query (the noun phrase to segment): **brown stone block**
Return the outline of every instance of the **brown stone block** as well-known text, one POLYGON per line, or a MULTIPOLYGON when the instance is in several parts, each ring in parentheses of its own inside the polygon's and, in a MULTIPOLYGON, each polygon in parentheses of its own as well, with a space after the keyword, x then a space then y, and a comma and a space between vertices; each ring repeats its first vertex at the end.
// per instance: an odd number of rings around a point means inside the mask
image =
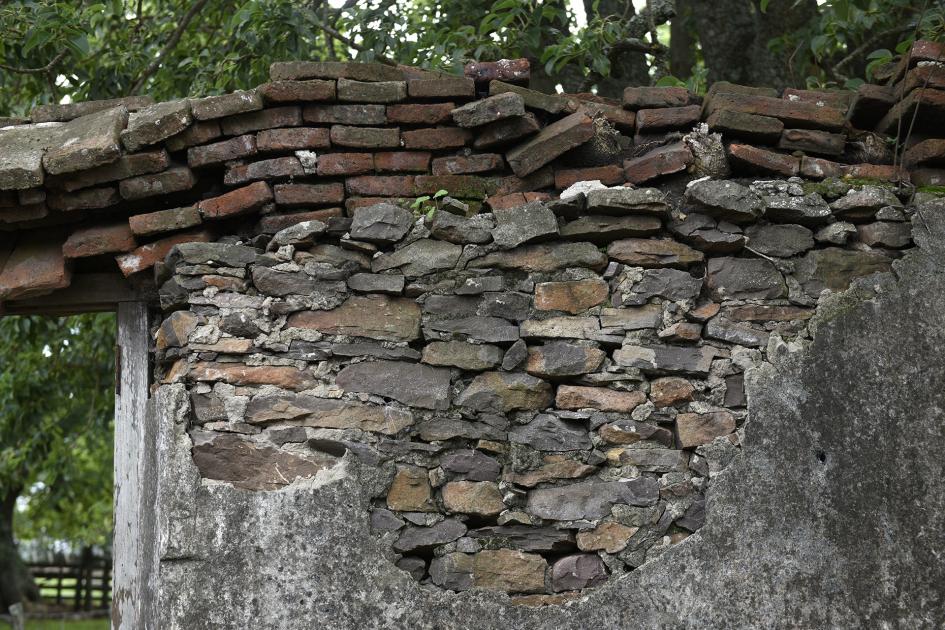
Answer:
POLYGON ((790 177, 798 174, 800 167, 800 159, 794 156, 743 144, 733 144, 728 146, 728 154, 733 163, 745 170, 753 172, 774 173, 790 177))
MULTIPOLYGON (((62 243, 57 239, 45 239, 41 237, 29 237, 21 240, 11 251, 0 271, 0 301, 23 299, 48 294, 55 290, 67 287, 71 281, 71 269, 63 254, 62 243)), ((0 247, 0 262, 3 262, 5 252, 0 247)))
POLYGON ((684 143, 680 142, 664 146, 636 158, 625 160, 623 169, 628 182, 635 184, 640 184, 662 176, 684 171, 693 161, 692 153, 684 143))
POLYGON ((635 110, 654 108, 675 108, 689 105, 691 98, 689 91, 683 87, 626 87, 623 93, 623 106, 628 109, 635 110))
POLYGON ((134 236, 127 222, 105 225, 99 225, 80 228, 71 234, 63 246, 63 255, 67 258, 78 258, 95 256, 108 253, 118 253, 130 251, 137 246, 134 236))
POLYGON ((302 125, 301 109, 297 106, 284 106, 286 107, 269 108, 225 118, 221 120, 221 129, 224 134, 233 136, 240 135, 266 129, 281 127, 294 127, 302 125))
POLYGON ((554 187, 563 190, 578 182, 582 181, 599 180, 603 185, 610 186, 624 183, 625 179, 624 169, 617 165, 608 165, 604 166, 566 169, 554 170, 554 187))
POLYGON ((472 133, 468 130, 455 127, 438 127, 405 131, 401 135, 404 147, 408 149, 435 150, 463 147, 471 141, 472 133))
POLYGON ((636 129, 638 133, 644 133, 668 129, 688 128, 700 120, 701 107, 697 105, 682 107, 674 107, 658 109, 643 109, 636 112, 636 129))
POLYGON ((593 121, 585 112, 577 112, 547 126, 532 139, 512 149, 505 156, 516 176, 523 177, 536 171, 567 151, 580 145, 593 137, 595 128, 593 121))
POLYGON ((182 234, 178 234, 141 246, 131 252, 115 257, 119 267, 125 276, 129 276, 135 273, 149 269, 156 263, 163 260, 174 246, 181 243, 194 242, 207 242, 211 241, 211 235, 206 231, 196 231, 182 234))
POLYGON ((360 175, 374 170, 374 156, 370 153, 329 153, 318 156, 316 169, 319 176, 360 175))
POLYGON ((257 182, 213 198, 199 202, 198 207, 205 218, 210 219, 220 219, 250 213, 259 209, 264 205, 272 201, 273 197, 269 184, 265 182, 257 182))
POLYGON ((183 229, 199 225, 202 221, 199 211, 195 206, 191 206, 131 216, 129 222, 132 233, 138 236, 146 236, 183 229))

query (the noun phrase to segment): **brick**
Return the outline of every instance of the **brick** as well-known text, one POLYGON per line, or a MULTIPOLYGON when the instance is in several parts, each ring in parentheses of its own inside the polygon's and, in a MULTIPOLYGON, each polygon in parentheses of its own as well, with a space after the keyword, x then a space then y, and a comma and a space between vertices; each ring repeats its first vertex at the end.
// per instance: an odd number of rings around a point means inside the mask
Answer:
POLYGON ((127 126, 119 135, 126 150, 131 151, 137 151, 146 146, 150 146, 177 134, 187 128, 192 122, 190 103, 186 100, 179 100, 154 104, 129 115, 127 126))
POLYGON ((120 253, 129 251, 138 246, 127 222, 99 225, 80 228, 70 235, 63 246, 63 255, 70 259, 88 257, 111 253, 120 253))
POLYGON ((812 103, 760 96, 737 94, 717 94, 708 102, 703 114, 710 115, 716 111, 727 109, 753 114, 774 117, 795 128, 808 128, 832 130, 841 130, 845 123, 844 113, 834 108, 818 106, 812 103))
POLYGON ((369 153, 327 153, 319 156, 317 162, 317 175, 322 176, 357 175, 374 171, 374 156, 369 153))
POLYGON ((801 158, 800 167, 800 174, 804 177, 814 179, 824 179, 830 177, 840 177, 845 173, 846 165, 824 159, 805 156, 801 158))
POLYGON ((863 84, 858 89, 850 107, 848 116, 852 124, 859 129, 873 129, 898 100, 896 94, 891 87, 868 84, 863 84))
MULTIPOLYGON (((926 87, 930 89, 945 90, 945 69, 941 65, 933 65, 915 67, 907 73, 902 81, 898 84, 892 90, 894 94, 907 94, 915 89, 926 87)), ((943 59, 939 61, 945 61, 945 57, 943 59)))
POLYGON ((497 80, 527 85, 530 78, 530 69, 531 65, 528 59, 521 58, 517 59, 504 59, 490 62, 476 61, 468 63, 464 66, 464 75, 481 83, 497 80))
POLYGON ((213 198, 199 202, 198 207, 205 218, 210 219, 219 219, 246 214, 257 210, 274 200, 269 184, 265 182, 257 182, 213 198))
POLYGON ((525 193, 546 188, 554 187, 554 177, 552 167, 544 167, 522 178, 513 175, 507 176, 498 180, 495 194, 505 194, 517 192, 521 192, 525 193))
POLYGON ((828 106, 843 111, 847 111, 853 98, 854 92, 847 90, 823 91, 807 90, 787 87, 782 94, 782 98, 787 100, 807 102, 822 106, 828 106))
POLYGON ((122 201, 117 188, 113 187, 105 187, 84 189, 71 193, 52 192, 48 195, 47 202, 49 208, 61 211, 88 210, 105 208, 116 205, 122 201))
POLYGON ((280 103, 306 101, 333 101, 336 97, 336 85, 334 81, 326 80, 307 80, 303 81, 273 81, 262 85, 257 90, 265 103, 280 103))
POLYGON ((159 173, 140 176, 124 180, 119 183, 119 190, 123 198, 127 200, 135 200, 189 190, 194 187, 197 181, 193 173, 189 168, 181 166, 172 168, 159 173))
MULTIPOLYGON (((911 171, 911 180, 914 185, 918 187, 924 187, 929 186, 940 187, 945 186, 945 169, 937 168, 919 168, 911 171)), ((2 220, 2 213, 0 213, 0 220, 2 220)))
POLYGON ((404 100, 407 95, 406 83, 401 81, 365 82, 339 78, 337 84, 337 97, 339 101, 345 101, 363 103, 392 103, 404 100))
POLYGON ((535 171, 569 150, 582 144, 594 136, 595 130, 593 120, 583 112, 577 112, 547 126, 532 139, 512 149, 505 156, 516 176, 522 177, 535 171))
POLYGON ((722 132, 727 137, 733 136, 739 138, 764 142, 776 142, 784 129, 784 124, 776 118, 729 110, 719 110, 712 113, 706 120, 711 132, 722 132))
POLYGON ((302 122, 300 106, 286 106, 266 109, 225 118, 221 122, 221 128, 224 134, 234 136, 266 129, 281 127, 290 127, 301 126, 302 122))
POLYGON ((875 179, 893 182, 909 182, 910 178, 907 170, 901 167, 890 165, 857 164, 845 166, 845 174, 852 178, 875 179))
POLYGON ((291 61, 289 62, 276 62, 270 65, 270 77, 273 81, 282 80, 327 79, 336 79, 343 78, 361 81, 399 81, 404 79, 404 70, 400 68, 375 62, 370 63, 331 61, 291 61))
POLYGON ((457 106, 451 102, 444 103, 422 104, 394 104, 387 107, 386 114, 387 122, 394 124, 434 125, 451 120, 451 111, 457 106))
POLYGON ((324 128, 289 128, 287 129, 278 129, 262 130, 256 134, 256 147, 260 152, 281 151, 293 151, 297 150, 326 148, 330 147, 329 130, 324 128))
POLYGON ((511 92, 506 92, 475 101, 459 107, 452 111, 451 115, 456 124, 466 128, 478 127, 506 119, 525 115, 525 102, 521 95, 511 92))
POLYGON ((945 139, 928 139, 916 144, 904 152, 902 156, 902 163, 904 167, 911 169, 920 165, 941 165, 945 164, 945 139))
POLYGON ((380 152, 374 154, 374 167, 377 172, 427 172, 430 166, 431 154, 426 152, 393 151, 395 152, 380 152))
POLYGON ((209 242, 213 239, 209 232, 203 230, 173 235, 139 247, 128 253, 116 256, 116 260, 121 271, 126 277, 151 268, 158 262, 162 261, 175 245, 191 242, 209 242))
POLYGON ((128 111, 120 107, 78 118, 65 124, 56 131, 57 138, 54 144, 49 147, 42 159, 42 163, 47 173, 53 175, 85 170, 114 162, 121 157, 122 151, 120 140, 120 132, 126 127, 128 119, 128 111))
MULTIPOLYGON (((349 216, 353 214, 356 209, 369 206, 376 205, 380 203, 389 203, 392 201, 389 197, 379 196, 373 196, 369 197, 349 197, 345 202, 345 208, 349 216)), ((396 201, 398 205, 409 207, 414 201, 416 197, 408 196, 397 196, 396 201)))
POLYGON ((482 173, 499 170, 504 167, 504 158, 498 154, 474 154, 466 156, 461 155, 435 158, 432 163, 432 175, 452 175, 482 173))
POLYGON ((800 159, 793 156, 743 144, 730 144, 727 153, 734 164, 741 167, 745 170, 753 172, 774 173, 786 176, 793 176, 798 174, 800 166, 800 159))
POLYGON ((708 90, 703 99, 703 119, 710 113, 712 101, 718 95, 724 94, 737 95, 760 96, 774 98, 778 98, 778 92, 775 88, 748 86, 736 84, 726 81, 716 81, 708 90))
POLYGON ((202 221, 199 211, 195 205, 131 216, 128 221, 132 233, 137 236, 147 236, 189 228, 199 225, 202 221))
POLYGON ((526 107, 541 110, 551 114, 559 114, 575 112, 579 106, 578 101, 572 98, 548 94, 500 81, 491 81, 489 85, 489 96, 511 92, 517 94, 523 98, 526 107))
MULTIPOLYGON (((5 223, 13 223, 37 220, 44 218, 50 214, 46 203, 40 203, 38 204, 33 204, 0 209, 0 222, 5 223)), ((3 257, 0 257, 1 262, 3 257)))
POLYGON ((220 137, 222 133, 219 122, 215 121, 197 122, 193 123, 190 127, 165 141, 165 146, 169 151, 176 152, 192 146, 204 144, 220 137))
POLYGON ((247 164, 238 164, 230 166, 225 174, 223 181, 225 185, 238 185, 261 180, 304 176, 306 174, 298 158, 290 156, 257 161, 247 164))
POLYGON ((432 195, 441 190, 447 190, 452 197, 460 199, 483 199, 495 189, 495 184, 491 179, 468 175, 419 175, 414 178, 414 194, 419 195, 432 195))
POLYGON ((274 234, 284 229, 305 221, 317 220, 326 223, 333 218, 342 217, 344 213, 340 207, 333 207, 305 212, 301 212, 285 214, 272 214, 261 217, 257 225, 257 231, 266 234, 274 234))
POLYGON ((360 176, 347 178, 345 185, 348 193, 353 195, 386 197, 407 196, 413 196, 414 190, 414 176, 360 176))
POLYGON ((370 104, 350 104, 346 105, 320 105, 306 106, 303 110, 303 118, 306 123, 323 124, 338 124, 367 126, 374 125, 382 125, 387 122, 384 105, 370 104))
POLYGON ((194 118, 198 120, 211 120, 242 113, 261 110, 263 106, 262 98, 254 91, 237 91, 232 93, 191 100, 191 106, 194 118))
POLYGON ((49 104, 36 106, 31 110, 30 118, 33 123, 58 122, 64 122, 95 113, 119 107, 125 107, 129 112, 137 111, 154 103, 154 99, 149 96, 133 96, 111 99, 78 102, 66 104, 49 104))
POLYGON ((68 192, 136 176, 158 172, 168 167, 170 160, 167 152, 163 149, 124 155, 114 163, 64 176, 52 177, 47 178, 46 183, 48 187, 60 188, 68 192))
POLYGON ((563 190, 580 181, 589 181, 598 180, 605 185, 610 186, 624 183, 625 179, 624 169, 617 165, 608 165, 607 166, 567 169, 556 170, 554 173, 554 187, 563 190))
POLYGON ((471 141, 472 135, 469 130, 452 127, 433 128, 404 131, 401 135, 405 149, 433 150, 463 147, 471 141))
POLYGON ((632 111, 624 109, 617 104, 595 100, 591 100, 586 95, 573 95, 581 101, 581 106, 590 116, 602 116, 620 130, 631 134, 635 128, 636 113, 632 111))
POLYGON ((448 77, 450 78, 425 79, 408 81, 407 86, 408 93, 411 98, 474 98, 476 94, 474 80, 463 77, 448 77))
POLYGON ((333 125, 330 134, 331 143, 337 146, 359 148, 391 148, 400 146, 400 128, 379 128, 333 125))
POLYGON ((693 160, 691 152, 684 143, 679 142, 661 147, 637 158, 629 159, 624 162, 624 170, 628 183, 639 184, 666 175, 680 172, 685 170, 693 160))
POLYGON ((17 191, 17 202, 9 205, 29 205, 41 203, 46 200, 47 195, 45 189, 25 189, 17 191))
POLYGON ((249 134, 207 145, 191 147, 187 152, 188 165, 192 168, 196 168, 220 164, 228 161, 255 155, 257 151, 257 144, 255 135, 249 134))
POLYGON ((656 108, 673 108, 686 106, 690 104, 691 98, 689 91, 682 87, 628 87, 624 89, 622 103, 625 108, 633 110, 656 108))
POLYGON ((833 133, 818 130, 794 129, 786 129, 782 134, 777 146, 781 149, 791 151, 797 150, 809 153, 834 156, 843 154, 846 142, 846 135, 833 133))
MULTIPOLYGON (((63 255, 61 241, 57 239, 47 239, 39 237, 23 239, 13 248, 0 272, 0 301, 23 299, 47 294, 55 290, 69 286, 71 279, 71 269, 63 255)), ((0 249, 0 262, 4 258, 0 249)))
POLYGON ((499 195, 494 195, 486 198, 485 202, 492 211, 518 207, 526 204, 527 202, 523 193, 519 192, 499 195))
POLYGON ((274 196, 276 204, 280 206, 291 207, 320 206, 343 203, 344 197, 344 187, 341 182, 324 184, 279 184, 274 187, 274 196))
POLYGON ((659 109, 644 109, 637 111, 636 120, 637 133, 668 129, 689 127, 699 121, 701 112, 701 107, 697 105, 682 107, 674 107, 659 109))
POLYGON ((485 126, 478 129, 473 145, 477 149, 487 149, 509 144, 527 136, 537 133, 542 128, 534 114, 528 112, 523 117, 505 119, 485 126))

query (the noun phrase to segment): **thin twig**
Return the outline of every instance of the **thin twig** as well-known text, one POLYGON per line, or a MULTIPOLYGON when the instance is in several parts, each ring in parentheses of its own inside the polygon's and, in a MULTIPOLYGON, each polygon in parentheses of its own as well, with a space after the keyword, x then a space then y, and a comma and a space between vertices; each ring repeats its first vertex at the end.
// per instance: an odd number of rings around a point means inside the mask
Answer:
MULTIPOLYGON (((372 52, 371 50, 355 42, 351 39, 345 36, 335 29, 323 23, 317 17, 312 21, 316 26, 332 37, 340 41, 350 47, 361 52, 372 52)), ((386 65, 397 66, 397 62, 383 55, 374 53, 376 60, 386 65)))
POLYGON ((869 38, 834 65, 832 69, 835 74, 839 69, 860 58, 866 49, 874 45, 887 37, 909 30, 911 26, 900 26, 891 28, 876 34, 869 38))
POLYGON ((133 94, 137 93, 146 82, 160 67, 166 57, 176 46, 179 42, 184 32, 192 21, 203 8, 207 4, 208 0, 197 0, 181 20, 177 28, 163 48, 152 62, 142 73, 131 89, 129 93, 133 94))
POLYGON ((56 65, 65 58, 69 51, 65 50, 58 54, 45 66, 38 68, 23 68, 0 64, 0 70, 21 74, 43 74, 49 72, 56 65))

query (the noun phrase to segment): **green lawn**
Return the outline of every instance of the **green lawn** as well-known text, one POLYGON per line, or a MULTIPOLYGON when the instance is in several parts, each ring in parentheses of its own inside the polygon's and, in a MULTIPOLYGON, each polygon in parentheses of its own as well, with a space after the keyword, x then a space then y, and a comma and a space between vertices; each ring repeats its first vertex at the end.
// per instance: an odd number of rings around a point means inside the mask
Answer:
MULTIPOLYGON (((109 620, 107 619, 87 620, 29 620, 26 624, 26 630, 109 630, 109 620)), ((11 627, 0 621, 0 627, 4 630, 11 627)))

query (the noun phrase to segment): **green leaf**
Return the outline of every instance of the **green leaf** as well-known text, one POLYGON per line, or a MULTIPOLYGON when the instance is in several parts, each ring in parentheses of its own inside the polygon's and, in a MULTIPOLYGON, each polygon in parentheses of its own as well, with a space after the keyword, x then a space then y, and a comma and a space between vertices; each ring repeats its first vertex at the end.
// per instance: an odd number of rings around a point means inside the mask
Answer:
POLYGON ((656 87, 686 87, 686 83, 678 78, 672 75, 668 75, 659 79, 656 83, 656 87))
POLYGON ((770 0, 761 0, 760 5, 760 10, 762 13, 766 13, 770 0))

